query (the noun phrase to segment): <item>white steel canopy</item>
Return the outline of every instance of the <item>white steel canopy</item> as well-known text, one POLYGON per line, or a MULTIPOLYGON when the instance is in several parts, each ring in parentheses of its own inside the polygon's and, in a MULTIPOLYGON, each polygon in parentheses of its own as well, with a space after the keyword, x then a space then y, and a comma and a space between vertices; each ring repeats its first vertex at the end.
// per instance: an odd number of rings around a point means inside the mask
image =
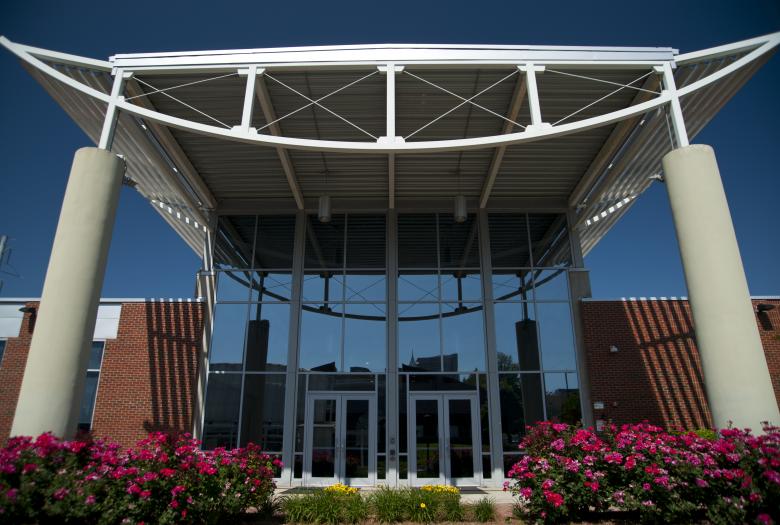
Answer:
POLYGON ((724 46, 682 55, 668 48, 439 45, 365 45, 117 55, 104 62, 16 44, 0 36, 0 43, 20 58, 27 69, 97 144, 127 157, 128 177, 188 244, 199 251, 210 213, 252 213, 313 208, 317 196, 332 195, 335 209, 368 210, 449 207, 453 195, 465 195, 471 208, 570 210, 586 254, 659 173, 661 156, 694 136, 772 54, 780 41, 780 32, 724 46))

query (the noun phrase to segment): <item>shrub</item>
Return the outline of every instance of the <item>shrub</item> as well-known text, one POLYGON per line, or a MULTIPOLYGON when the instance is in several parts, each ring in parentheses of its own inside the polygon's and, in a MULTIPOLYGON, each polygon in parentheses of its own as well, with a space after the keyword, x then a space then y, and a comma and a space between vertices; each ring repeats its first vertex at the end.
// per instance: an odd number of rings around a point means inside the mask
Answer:
POLYGON ((282 502, 282 509, 288 521, 294 523, 315 523, 322 524, 357 523, 365 520, 369 516, 367 501, 359 493, 358 489, 338 484, 320 490, 316 490, 304 495, 287 497, 282 502))
POLYGON ((600 436, 588 429, 547 422, 531 427, 521 446, 527 455, 508 472, 513 481, 507 482, 514 494, 518 495, 526 518, 544 521, 580 520, 589 513, 609 510, 627 512, 646 522, 686 522, 706 517, 712 524, 780 520, 780 428, 766 426, 763 435, 753 436, 747 430, 725 429, 716 440, 693 432, 675 436, 649 424, 626 425, 618 429, 612 426, 600 436))
POLYGON ((374 493, 369 496, 369 503, 371 510, 378 521, 385 523, 391 523, 403 521, 407 518, 411 498, 408 490, 402 489, 392 489, 384 486, 378 488, 374 493))
POLYGON ((31 523, 72 522, 91 524, 138 523, 212 523, 244 513, 249 508, 270 508, 270 500, 274 489, 273 472, 281 463, 264 454, 254 445, 233 450, 219 449, 208 452, 199 450, 199 443, 186 434, 174 439, 163 433, 153 433, 134 448, 124 452, 118 445, 102 441, 62 441, 47 433, 35 438, 13 437, 0 452, 0 521, 31 523))
POLYGON ((483 497, 471 506, 471 512, 473 521, 484 522, 494 521, 495 517, 495 505, 493 500, 487 497, 483 497))

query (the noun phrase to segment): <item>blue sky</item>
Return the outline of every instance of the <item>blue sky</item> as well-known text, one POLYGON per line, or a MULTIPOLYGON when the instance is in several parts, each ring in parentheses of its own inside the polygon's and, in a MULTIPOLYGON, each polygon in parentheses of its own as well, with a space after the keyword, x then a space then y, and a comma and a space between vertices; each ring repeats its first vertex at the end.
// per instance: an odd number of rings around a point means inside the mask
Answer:
MULTIPOLYGON (((597 2, 400 2, 199 2, 195 1, 67 2, 15 1, 0 4, 0 33, 22 43, 103 59, 114 53, 358 43, 462 43, 665 46, 691 51, 780 30, 780 1, 597 2)), ((20 276, 0 275, 4 281, 1 296, 39 296, 73 152, 90 141, 9 53, 2 51, 0 57, 0 233, 11 237, 11 263, 20 276)), ((780 189, 780 98, 780 61, 773 57, 693 142, 712 144, 717 153, 751 290, 754 295, 780 294, 780 232, 778 216, 780 189)), ((595 297, 685 295, 685 286, 664 186, 655 184, 587 258, 595 297)), ((186 297, 192 295, 199 259, 132 189, 123 188, 103 293, 103 297, 186 297)))

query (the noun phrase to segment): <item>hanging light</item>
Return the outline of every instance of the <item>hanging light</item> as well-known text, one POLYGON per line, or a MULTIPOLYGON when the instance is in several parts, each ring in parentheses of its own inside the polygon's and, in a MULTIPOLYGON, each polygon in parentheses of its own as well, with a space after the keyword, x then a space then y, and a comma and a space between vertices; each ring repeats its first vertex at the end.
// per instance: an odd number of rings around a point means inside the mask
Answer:
POLYGON ((454 219, 456 223, 464 223, 467 219, 467 212, 466 199, 464 195, 457 195, 454 199, 454 219))
POLYGON ((330 196, 324 195, 319 197, 318 217, 319 221, 323 223, 327 223, 331 221, 331 201, 330 196))

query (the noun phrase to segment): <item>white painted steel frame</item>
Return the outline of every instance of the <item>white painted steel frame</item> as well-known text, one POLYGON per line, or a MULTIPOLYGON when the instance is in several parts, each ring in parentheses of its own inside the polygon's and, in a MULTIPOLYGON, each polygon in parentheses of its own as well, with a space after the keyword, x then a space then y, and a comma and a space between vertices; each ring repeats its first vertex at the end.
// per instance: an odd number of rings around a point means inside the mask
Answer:
MULTIPOLYGON (((232 129, 225 129, 163 114, 131 103, 119 97, 113 97, 81 83, 48 65, 44 60, 103 70, 114 66, 131 73, 150 67, 159 67, 179 71, 215 64, 269 66, 286 52, 278 50, 218 53, 207 52, 173 55, 118 55, 112 64, 39 49, 14 43, 0 36, 0 43, 25 62, 70 87, 128 113, 166 125, 204 135, 234 141, 284 148, 313 151, 391 154, 454 151, 504 146, 552 138, 611 124, 667 104, 674 104, 680 97, 705 87, 757 59, 780 44, 780 32, 716 48, 712 52, 717 56, 752 49, 748 54, 714 73, 678 90, 666 90, 653 99, 617 111, 571 123, 548 127, 535 125, 521 132, 493 136, 436 141, 403 142, 391 141, 363 142, 304 139, 254 133, 243 126, 232 129)), ((323 63, 333 63, 325 55, 340 58, 335 63, 345 64, 359 62, 355 55, 366 50, 373 56, 385 56, 392 51, 397 54, 375 64, 438 64, 461 68, 465 64, 490 64, 516 66, 555 64, 559 68, 566 65, 581 67, 594 66, 633 67, 671 67, 675 61, 671 50, 631 48, 558 48, 455 46, 349 46, 344 48, 308 49, 287 52, 295 56, 299 67, 325 67, 323 63)), ((693 60, 706 60, 710 56, 704 51, 681 56, 687 63, 693 60)))

